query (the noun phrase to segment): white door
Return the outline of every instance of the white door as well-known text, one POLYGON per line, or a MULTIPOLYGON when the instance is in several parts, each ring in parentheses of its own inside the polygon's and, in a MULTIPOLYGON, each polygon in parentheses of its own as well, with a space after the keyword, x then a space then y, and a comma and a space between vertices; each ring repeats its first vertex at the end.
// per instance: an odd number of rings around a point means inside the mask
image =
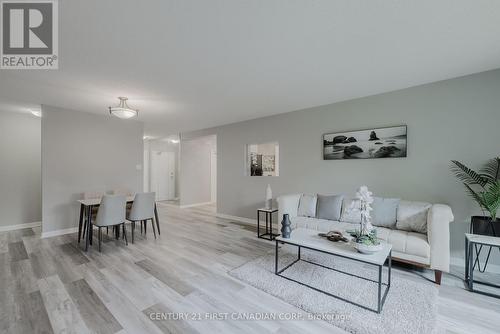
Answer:
POLYGON ((211 153, 211 172, 211 202, 215 203, 217 200, 217 154, 216 152, 212 150, 211 153))
POLYGON ((150 178, 151 185, 150 189, 156 193, 156 200, 161 201, 174 199, 175 195, 175 154, 172 152, 168 152, 152 151, 151 154, 151 180, 150 178))
POLYGON ((176 183, 175 174, 176 165, 175 154, 174 152, 166 152, 168 157, 168 166, 167 170, 168 174, 168 199, 171 200, 175 199, 175 187, 176 183))

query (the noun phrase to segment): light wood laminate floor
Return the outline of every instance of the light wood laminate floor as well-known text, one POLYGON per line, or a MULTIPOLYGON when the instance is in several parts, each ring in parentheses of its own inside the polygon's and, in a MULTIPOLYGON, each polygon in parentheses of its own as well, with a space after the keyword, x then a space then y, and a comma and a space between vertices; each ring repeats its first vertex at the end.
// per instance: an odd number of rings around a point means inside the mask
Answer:
MULTIPOLYGON (((77 245, 76 234, 40 239, 40 229, 29 229, 0 233, 0 333, 268 333, 344 333, 338 329, 322 321, 292 321, 192 320, 192 316, 218 315, 222 316, 226 313, 251 314, 255 313, 296 314, 302 311, 280 300, 230 277, 228 271, 248 261, 273 250, 273 243, 256 238, 255 227, 216 218, 214 206, 182 209, 175 205, 159 204, 162 236, 155 240, 150 226, 146 237, 136 234, 136 243, 125 246, 123 241, 106 237, 100 254, 95 244, 87 254, 77 245), (152 319, 163 316, 185 316, 189 319, 163 320, 152 319)), ((456 267, 451 274, 444 276, 439 295, 439 333, 500 333, 500 300, 467 292, 460 279, 463 273, 456 267)), ((395 267, 410 279, 421 280, 430 279, 434 273, 395 267)))

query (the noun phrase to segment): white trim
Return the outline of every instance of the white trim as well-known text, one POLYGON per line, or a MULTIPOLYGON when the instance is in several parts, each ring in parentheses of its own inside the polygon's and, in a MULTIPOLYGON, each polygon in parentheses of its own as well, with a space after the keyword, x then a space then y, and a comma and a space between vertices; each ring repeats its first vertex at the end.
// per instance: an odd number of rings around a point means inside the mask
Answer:
POLYGON ((198 203, 186 205, 180 205, 181 210, 182 209, 194 207, 201 206, 205 205, 214 204, 214 202, 204 202, 202 203, 198 203))
POLYGON ((63 229, 52 231, 46 232, 42 232, 41 237, 42 238, 47 238, 57 236, 74 233, 78 232, 78 227, 75 227, 71 228, 63 229))
MULTIPOLYGON (((456 266, 463 268, 465 267, 465 260, 464 258, 456 257, 451 257, 450 260, 450 264, 456 266)), ((488 272, 495 273, 500 273, 500 265, 489 263, 488 262, 487 270, 488 272)))
POLYGON ((253 225, 257 225, 257 220, 243 217, 236 216, 224 214, 222 213, 216 213, 216 217, 229 220, 234 220, 245 223, 253 225))
POLYGON ((27 223, 14 225, 4 226, 0 226, 0 232, 10 231, 23 229, 28 228, 38 227, 41 226, 41 222, 40 221, 38 222, 27 223))

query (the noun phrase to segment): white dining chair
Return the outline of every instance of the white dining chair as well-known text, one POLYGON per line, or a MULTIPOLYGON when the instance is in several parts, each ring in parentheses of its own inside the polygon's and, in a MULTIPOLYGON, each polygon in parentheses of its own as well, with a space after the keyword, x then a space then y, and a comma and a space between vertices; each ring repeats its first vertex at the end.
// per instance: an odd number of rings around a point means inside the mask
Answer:
POLYGON ((149 220, 151 221, 155 238, 156 240, 156 234, 154 222, 155 216, 154 212, 155 206, 155 192, 151 192, 147 193, 137 193, 132 204, 132 207, 129 214, 128 214, 127 218, 131 223, 132 239, 132 243, 134 243, 134 233, 136 221, 141 223, 141 231, 144 223, 144 233, 146 234, 147 227, 147 223, 149 220))
POLYGON ((120 195, 105 195, 102 199, 98 211, 96 219, 93 224, 98 227, 98 233, 99 253, 101 250, 102 235, 101 231, 102 227, 114 226, 118 228, 122 225, 123 231, 123 237, 128 246, 125 223, 126 221, 126 196, 120 195))
MULTIPOLYGON (((99 200, 103 197, 105 193, 103 192, 95 191, 91 191, 93 192, 84 192, 82 195, 82 199, 86 200, 91 199, 99 199, 99 200)), ((94 221, 95 221, 98 209, 98 208, 99 207, 95 206, 91 208, 90 213, 93 222, 94 221)), ((83 224, 83 231, 79 231, 79 235, 78 242, 80 242, 80 237, 81 235, 85 236, 86 235, 87 225, 87 221, 86 218, 83 224)))

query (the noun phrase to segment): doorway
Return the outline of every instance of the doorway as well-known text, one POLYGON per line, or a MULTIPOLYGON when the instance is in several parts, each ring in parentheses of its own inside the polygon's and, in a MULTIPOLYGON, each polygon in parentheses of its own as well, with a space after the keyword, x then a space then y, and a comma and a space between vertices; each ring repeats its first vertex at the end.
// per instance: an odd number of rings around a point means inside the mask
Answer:
POLYGON ((210 187, 211 185, 211 202, 214 203, 217 201, 217 154, 215 149, 212 149, 211 152, 210 166, 211 180, 210 187))
POLYGON ((176 161, 174 152, 155 151, 151 151, 151 165, 150 186, 150 190, 156 193, 156 201, 175 200, 175 171, 176 161))

